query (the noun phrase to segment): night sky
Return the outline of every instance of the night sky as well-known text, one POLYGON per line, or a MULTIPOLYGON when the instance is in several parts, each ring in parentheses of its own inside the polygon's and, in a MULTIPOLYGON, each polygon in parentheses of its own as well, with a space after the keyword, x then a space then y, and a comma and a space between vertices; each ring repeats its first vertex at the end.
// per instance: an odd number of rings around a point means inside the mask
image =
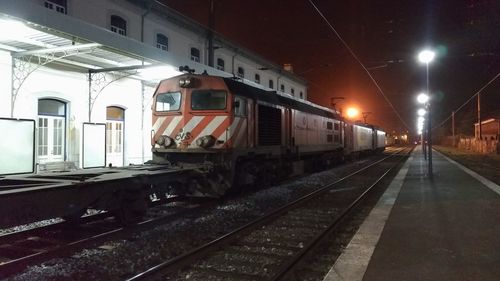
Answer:
MULTIPOLYGON (((346 97, 336 105, 343 109, 355 105, 363 111, 370 112, 366 121, 381 126, 389 131, 403 132, 409 130, 411 134, 416 132, 416 111, 419 106, 415 100, 416 95, 426 88, 425 65, 419 64, 416 58, 418 51, 425 47, 431 47, 438 52, 436 60, 430 65, 430 88, 433 95, 433 124, 439 124, 483 86, 500 72, 500 1, 492 0, 416 1, 386 0, 363 1, 359 0, 340 1, 320 0, 313 1, 371 73, 404 121, 400 121, 393 109, 384 99, 368 76, 316 11, 308 0, 241 1, 229 0, 215 0, 215 30, 224 37, 259 54, 277 64, 292 63, 295 73, 309 81, 309 100, 329 107, 331 97, 346 97)), ((165 4, 204 25, 208 25, 209 13, 209 0, 162 0, 165 4)), ((500 115, 500 77, 482 92, 483 119, 500 115)), ((472 101, 457 114, 457 122, 463 120, 462 133, 467 133, 474 121, 476 104, 472 101)), ((441 127, 449 129, 451 123, 447 122, 441 127)))

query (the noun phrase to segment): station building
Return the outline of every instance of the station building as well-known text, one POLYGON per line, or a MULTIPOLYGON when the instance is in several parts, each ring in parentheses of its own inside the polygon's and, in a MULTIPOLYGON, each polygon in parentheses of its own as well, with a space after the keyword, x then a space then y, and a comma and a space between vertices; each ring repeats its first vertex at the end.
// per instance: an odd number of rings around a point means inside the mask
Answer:
POLYGON ((151 159, 151 103, 156 84, 161 80, 180 74, 178 66, 187 66, 196 72, 229 77, 236 77, 246 83, 269 90, 280 91, 300 99, 307 99, 307 85, 305 80, 212 32, 207 28, 172 10, 158 1, 150 0, 1 0, 0 5, 0 119, 0 131, 10 136, 0 142, 0 174, 23 172, 25 168, 16 165, 33 167, 33 172, 62 168, 56 163, 62 163, 64 169, 141 164, 151 159), (7 123, 18 119, 31 122, 32 126, 21 129, 22 125, 7 123))

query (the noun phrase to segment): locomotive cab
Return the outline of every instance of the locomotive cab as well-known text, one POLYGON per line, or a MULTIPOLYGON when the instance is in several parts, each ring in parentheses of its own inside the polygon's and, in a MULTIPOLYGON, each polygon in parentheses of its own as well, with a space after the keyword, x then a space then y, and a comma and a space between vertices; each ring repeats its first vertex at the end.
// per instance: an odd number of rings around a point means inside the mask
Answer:
POLYGON ((186 74, 165 80, 160 83, 154 95, 153 112, 152 145, 153 161, 159 163, 167 161, 171 163, 184 162, 198 163, 213 160, 214 155, 227 151, 237 146, 246 145, 246 142, 239 141, 244 137, 241 127, 246 127, 246 121, 241 118, 247 111, 246 100, 235 96, 228 90, 222 78, 203 75, 186 74), (182 153, 182 160, 178 154, 182 153))

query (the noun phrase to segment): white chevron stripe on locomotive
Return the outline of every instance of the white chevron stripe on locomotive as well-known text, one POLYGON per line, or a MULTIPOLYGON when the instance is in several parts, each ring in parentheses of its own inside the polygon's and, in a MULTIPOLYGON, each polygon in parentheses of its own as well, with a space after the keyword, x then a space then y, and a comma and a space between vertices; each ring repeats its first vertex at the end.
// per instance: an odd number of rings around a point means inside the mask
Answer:
MULTIPOLYGON (((213 132, 226 120, 227 116, 217 116, 196 136, 194 136, 194 139, 207 135, 212 135, 213 132)), ((191 147, 196 146, 195 143, 196 142, 192 142, 190 146, 191 147)))
POLYGON ((226 116, 217 116, 200 132, 199 136, 211 135, 228 117, 226 116))
POLYGON ((175 116, 167 127, 162 134, 162 135, 166 135, 170 136, 175 128, 182 119, 182 116, 175 116))
POLYGON ((162 117, 158 117, 153 126, 152 129, 155 133, 159 130, 160 126, 162 125, 166 118, 165 116, 160 116, 162 117))
POLYGON ((227 130, 221 134, 218 138, 220 140, 226 141, 230 139, 235 132, 235 130, 237 127, 241 118, 239 117, 235 117, 233 120, 232 124, 229 126, 228 130, 227 130))
POLYGON ((203 116, 193 116, 189 122, 183 127, 182 126, 182 131, 185 132, 189 132, 193 130, 205 117, 203 116))

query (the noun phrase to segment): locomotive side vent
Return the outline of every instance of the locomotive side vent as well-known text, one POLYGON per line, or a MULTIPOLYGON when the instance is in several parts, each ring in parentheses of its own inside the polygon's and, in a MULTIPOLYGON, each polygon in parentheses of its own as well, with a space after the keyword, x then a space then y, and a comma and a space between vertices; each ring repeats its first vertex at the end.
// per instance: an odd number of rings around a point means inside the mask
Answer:
POLYGON ((281 110, 277 108, 270 107, 259 104, 258 109, 258 143, 260 146, 281 145, 281 110))

